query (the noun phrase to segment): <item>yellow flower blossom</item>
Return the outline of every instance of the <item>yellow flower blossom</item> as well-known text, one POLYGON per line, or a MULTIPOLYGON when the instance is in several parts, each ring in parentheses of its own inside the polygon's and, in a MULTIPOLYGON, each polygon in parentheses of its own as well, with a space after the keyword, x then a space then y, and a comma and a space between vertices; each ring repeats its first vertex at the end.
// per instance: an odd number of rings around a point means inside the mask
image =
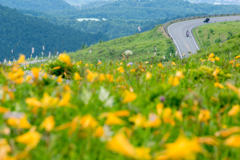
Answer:
POLYGON ((63 96, 61 100, 59 101, 58 105, 59 107, 68 106, 70 105, 70 102, 69 102, 71 98, 71 93, 70 92, 66 92, 63 96))
POLYGON ((166 146, 166 150, 164 150, 161 155, 166 157, 166 159, 192 159, 190 160, 196 159, 196 154, 202 152, 201 146, 199 144, 197 139, 195 138, 191 140, 187 139, 185 136, 181 135, 180 135, 175 142, 164 145, 166 146))
POLYGON ((79 74, 80 73, 75 72, 77 73, 74 73, 74 80, 76 80, 77 81, 82 79, 79 74))
POLYGON ((180 83, 179 78, 177 77, 170 76, 168 81, 170 85, 175 86, 179 85, 180 83))
POLYGON ((239 113, 240 109, 240 106, 238 105, 234 105, 230 111, 228 112, 228 116, 235 116, 239 113))
POLYGON ((224 89, 225 88, 221 83, 217 82, 215 82, 214 85, 216 88, 224 89))
POLYGON ((26 150, 29 150, 36 147, 39 142, 41 138, 41 134, 35 131, 36 127, 31 128, 27 133, 26 133, 17 137, 16 138, 16 142, 24 144, 28 147, 27 148, 26 150))
POLYGON ((58 67, 54 67, 53 70, 57 70, 61 68, 61 66, 56 66, 58 67))
POLYGON ((220 61, 220 58, 216 56, 215 59, 216 61, 220 61))
POLYGON ((152 76, 153 75, 149 72, 147 72, 146 75, 146 80, 149 80, 152 76))
POLYGON ((26 115, 21 116, 20 118, 16 117, 11 117, 7 119, 7 124, 13 127, 21 128, 23 129, 27 129, 31 127, 31 125, 28 121, 26 115))
POLYGON ((69 57, 68 55, 63 53, 64 54, 60 54, 59 56, 59 60, 65 63, 69 66, 72 66, 70 55, 69 57))
POLYGON ((96 64, 99 65, 103 62, 100 61, 96 64))
POLYGON ((199 137, 198 140, 200 144, 205 144, 213 146, 218 146, 219 144, 218 140, 214 137, 206 136, 208 137, 199 137))
POLYGON ((45 120, 44 120, 40 126, 41 130, 43 127, 48 133, 49 131, 50 133, 51 129, 52 131, 55 125, 54 117, 52 116, 47 117, 45 120))
POLYGON ((160 126, 161 124, 161 120, 160 119, 156 114, 150 113, 148 117, 148 121, 145 121, 143 125, 144 128, 148 128, 152 127, 155 128, 160 126))
POLYGON ((100 138, 101 137, 104 135, 104 130, 102 126, 101 126, 97 127, 97 128, 94 133, 94 137, 100 138))
POLYGON ((63 81, 61 74, 57 79, 57 81, 58 83, 62 83, 63 81))
POLYGON ((152 159, 151 155, 150 154, 150 150, 151 152, 150 148, 141 147, 139 148, 134 149, 136 150, 137 157, 140 159, 148 160, 152 159))
POLYGON ((234 148, 239 148, 240 146, 240 142, 239 144, 240 140, 240 135, 233 135, 231 136, 224 141, 224 144, 227 146, 234 148))
POLYGON ((158 67, 163 69, 164 68, 162 64, 163 63, 158 63, 158 67))
POLYGON ((21 63, 25 62, 25 55, 21 54, 17 62, 17 63, 21 63))
POLYGON ((181 123, 183 120, 183 116, 181 111, 177 111, 175 112, 175 116, 181 123))
POLYGON ((80 123, 80 116, 75 116, 77 117, 74 117, 72 121, 59 126, 55 128, 56 131, 60 131, 65 129, 70 128, 69 133, 68 131, 68 136, 71 136, 73 132, 75 132, 77 128, 77 127, 80 123))
POLYGON ((201 109, 199 114, 198 119, 201 123, 202 122, 208 123, 208 121, 210 118, 210 111, 206 109, 201 109))
POLYGON ((37 80, 39 76, 40 69, 35 67, 33 68, 31 69, 33 70, 31 70, 35 80, 37 80))
POLYGON ((7 154, 11 152, 11 148, 6 139, 0 138, 0 160, 7 160, 8 156, 7 154))
POLYGON ((99 81, 104 81, 105 80, 105 76, 102 72, 99 76, 99 81))
POLYGON ((240 133, 240 127, 236 126, 234 127, 233 127, 219 131, 215 133, 215 136, 227 137, 231 135, 236 133, 240 133))
POLYGON ((138 113, 138 114, 131 117, 129 119, 130 122, 134 123, 134 126, 137 127, 142 127, 145 122, 147 121, 145 117, 143 116, 141 115, 143 114, 138 113))
POLYGON ((114 80, 114 78, 112 74, 106 74, 106 77, 109 82, 113 82, 114 80))
POLYGON ((163 111, 163 107, 164 107, 163 103, 158 103, 156 106, 157 112, 160 117, 163 111))
POLYGON ((175 62, 170 63, 173 65, 176 65, 175 62))
POLYGON ((123 103, 128 103, 133 101, 137 98, 137 94, 132 92, 130 92, 126 90, 125 89, 124 96, 123 103))
POLYGON ((207 57, 212 58, 215 56, 214 53, 212 53, 207 57))
POLYGON ((116 114, 109 113, 105 122, 106 125, 122 125, 126 123, 115 115, 116 114))
POLYGON ((4 107, 0 106, 0 114, 4 113, 9 112, 9 109, 4 107))
POLYGON ((177 71, 176 76, 177 77, 180 79, 183 79, 184 77, 183 73, 181 71, 177 71))
POLYGON ((124 134, 120 132, 121 133, 118 133, 107 142, 107 149, 111 150, 112 151, 123 155, 127 157, 137 159, 137 155, 136 151, 134 147, 129 141, 124 134))
POLYGON ((120 73, 124 73, 124 70, 122 66, 121 66, 116 70, 120 73))
POLYGON ((84 129, 91 128, 91 129, 95 128, 98 124, 98 122, 94 119, 96 118, 92 117, 93 116, 89 114, 87 115, 83 115, 85 116, 81 117, 80 122, 81 127, 84 129))

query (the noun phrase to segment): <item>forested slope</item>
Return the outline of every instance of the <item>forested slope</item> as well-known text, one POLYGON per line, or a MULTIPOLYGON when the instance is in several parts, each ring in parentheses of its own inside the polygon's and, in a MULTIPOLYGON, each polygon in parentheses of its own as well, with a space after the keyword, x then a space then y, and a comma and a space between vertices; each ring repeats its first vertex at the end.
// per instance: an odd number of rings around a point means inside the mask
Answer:
POLYGON ((28 56, 31 54, 31 48, 34 47, 35 49, 35 54, 39 55, 42 51, 42 47, 44 44, 47 54, 50 50, 52 53, 57 51, 61 52, 66 50, 67 52, 74 51, 80 49, 82 44, 93 44, 97 42, 101 39, 106 40, 109 38, 100 32, 96 34, 91 34, 79 31, 77 31, 74 29, 62 26, 53 25, 52 23, 43 20, 35 17, 26 16, 21 13, 17 12, 16 10, 7 8, 0 5, 0 45, 1 47, 0 60, 3 60, 3 58, 9 58, 18 57, 18 53, 22 53, 28 56), (12 56, 11 52, 12 48, 14 50, 14 54, 12 56))
POLYGON ((62 0, 0 0, 0 4, 5 5, 11 8, 26 9, 36 10, 41 11, 58 10, 67 9, 71 9, 72 7, 66 2, 62 0))

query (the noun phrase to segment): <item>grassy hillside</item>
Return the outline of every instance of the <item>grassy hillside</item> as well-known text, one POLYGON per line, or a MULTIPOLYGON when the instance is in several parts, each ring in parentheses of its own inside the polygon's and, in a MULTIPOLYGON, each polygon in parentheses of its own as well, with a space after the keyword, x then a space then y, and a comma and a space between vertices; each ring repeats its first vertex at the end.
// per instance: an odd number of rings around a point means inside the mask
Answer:
POLYGON ((232 22, 225 22, 210 24, 205 25, 198 27, 194 30, 194 33, 198 42, 199 46, 202 48, 206 48, 216 43, 219 43, 227 40, 231 38, 232 38, 232 36, 240 34, 240 21, 234 21, 232 22))
POLYGON ((149 61, 154 54, 155 51, 156 53, 155 58, 153 59, 160 60, 161 60, 164 55, 168 60, 170 57, 170 53, 175 53, 175 49, 174 45, 170 39, 166 38, 163 34, 162 30, 162 26, 158 26, 152 30, 143 33, 121 38, 102 43, 99 43, 93 46, 86 49, 81 50, 74 53, 70 53, 71 57, 77 61, 81 60, 88 61, 92 61, 96 62, 99 58, 103 61, 120 59, 122 58, 122 54, 127 50, 131 50, 133 53, 133 55, 129 57, 131 61, 149 61), (90 55, 90 51, 91 49, 92 53, 90 55))
POLYGON ((240 50, 239 46, 240 44, 240 23, 239 21, 235 21, 233 22, 225 22, 210 24, 198 27, 194 30, 193 31, 196 38, 201 49, 199 50, 197 55, 195 55, 191 56, 191 59, 199 58, 203 58, 207 55, 211 53, 210 52, 215 54, 220 57, 224 57, 226 59, 231 59, 239 54, 240 50))
POLYGON ((0 4, 5 5, 11 8, 24 9, 35 10, 42 11, 59 10, 68 9, 72 9, 72 7, 66 2, 62 0, 0 0, 0 4))

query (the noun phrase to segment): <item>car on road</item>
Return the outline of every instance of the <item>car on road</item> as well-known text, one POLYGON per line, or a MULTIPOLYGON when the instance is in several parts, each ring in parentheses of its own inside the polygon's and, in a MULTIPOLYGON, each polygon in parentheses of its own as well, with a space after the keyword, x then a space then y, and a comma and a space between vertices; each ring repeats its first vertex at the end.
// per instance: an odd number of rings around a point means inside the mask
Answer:
POLYGON ((210 19, 208 18, 207 18, 202 22, 208 23, 210 19))

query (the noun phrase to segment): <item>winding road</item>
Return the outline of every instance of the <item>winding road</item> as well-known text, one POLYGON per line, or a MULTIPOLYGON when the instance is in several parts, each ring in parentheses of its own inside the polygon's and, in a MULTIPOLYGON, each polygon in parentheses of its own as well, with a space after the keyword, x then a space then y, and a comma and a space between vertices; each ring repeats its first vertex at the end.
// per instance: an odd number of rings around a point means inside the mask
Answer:
POLYGON ((206 19, 201 19, 191 20, 175 23, 172 24, 167 27, 168 31, 173 40, 178 52, 180 57, 183 58, 185 54, 186 58, 187 57, 189 52, 194 53, 196 53, 199 48, 199 47, 192 33, 192 29, 196 28, 195 27, 211 23, 215 23, 219 22, 230 21, 240 20, 240 16, 230 16, 226 17, 211 17, 209 23, 204 23, 202 22, 206 19), (186 37, 186 32, 188 29, 190 33, 189 37, 186 37))

